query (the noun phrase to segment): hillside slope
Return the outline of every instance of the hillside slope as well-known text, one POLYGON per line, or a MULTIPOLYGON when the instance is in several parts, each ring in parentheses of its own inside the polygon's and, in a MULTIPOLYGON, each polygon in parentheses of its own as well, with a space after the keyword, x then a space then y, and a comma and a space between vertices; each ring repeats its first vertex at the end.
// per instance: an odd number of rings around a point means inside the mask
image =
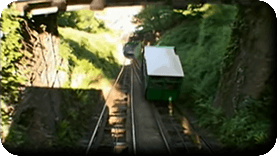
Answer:
POLYGON ((266 96, 273 96, 268 93, 272 92, 271 87, 273 80, 273 67, 274 41, 275 43, 274 37, 276 26, 276 22, 274 18, 275 15, 271 7, 265 3, 259 3, 249 6, 241 6, 233 27, 237 30, 233 33, 230 45, 227 50, 227 53, 225 57, 230 57, 224 60, 225 65, 223 69, 223 74, 221 78, 220 85, 214 102, 216 107, 222 107, 228 116, 232 116, 243 104, 242 103, 245 99, 250 97, 254 99, 262 99, 266 90, 266 96))
MULTIPOLYGON (((26 78, 26 82, 22 83, 23 92, 19 96, 17 104, 9 101, 8 105, 1 105, 1 115, 4 115, 5 122, 1 122, 1 136, 4 147, 13 154, 17 154, 21 152, 58 152, 70 148, 70 152, 77 150, 82 150, 79 142, 90 130, 96 122, 93 114, 97 115, 104 103, 105 98, 109 91, 113 80, 119 71, 120 65, 117 44, 122 41, 116 39, 114 32, 105 29, 103 25, 99 28, 93 29, 93 32, 85 32, 86 29, 82 30, 70 28, 58 28, 56 23, 57 15, 53 14, 46 17, 42 16, 30 17, 31 19, 22 19, 22 23, 17 25, 22 28, 21 43, 24 45, 22 53, 28 55, 23 57, 18 61, 24 61, 28 63, 16 70, 20 74, 27 72, 23 70, 31 71, 26 74, 21 76, 31 76, 26 78), (5 110, 13 110, 6 114, 5 110), (2 139, 2 133, 4 134, 2 139), (101 31, 96 30, 101 29, 101 31)), ((1 45, 10 46, 9 44, 1 41, 1 45)), ((83 25, 82 20, 79 25, 81 29, 83 25)), ((97 19, 90 19, 92 23, 97 19)), ((1 95, 1 101, 5 97, 1 95)), ((5 24, 10 21, 4 20, 5 24)), ((77 17, 81 19, 84 15, 77 17)), ((17 86, 12 86, 17 90, 17 86)), ((19 35, 18 31, 15 35, 19 35)))
POLYGON ((116 43, 112 43, 105 37, 110 35, 108 33, 92 34, 70 28, 59 28, 60 38, 60 52, 61 56, 69 62, 69 67, 67 71, 70 77, 66 83, 64 87, 82 88, 86 89, 98 87, 98 89, 104 89, 96 82, 104 83, 108 83, 108 81, 115 77, 119 68, 119 62, 117 58, 117 48, 116 43))
POLYGON ((205 12, 205 18, 201 19, 186 20, 181 24, 170 30, 166 32, 158 42, 159 45, 174 46, 176 47, 176 52, 180 57, 182 64, 185 76, 183 84, 181 93, 182 95, 180 101, 186 101, 187 106, 190 100, 192 102, 201 98, 204 99, 215 96, 216 91, 220 76, 220 65, 223 59, 223 57, 231 35, 231 31, 230 26, 234 20, 236 12, 236 8, 234 6, 222 5, 219 6, 215 5, 210 5, 210 9, 205 12))
POLYGON ((219 140, 227 146, 230 146, 232 150, 251 149, 272 143, 270 139, 273 135, 270 131, 273 122, 271 120, 272 111, 271 106, 272 98, 273 70, 272 66, 273 62, 273 46, 276 23, 273 11, 268 5, 262 2, 241 5, 208 4, 198 7, 195 5, 189 5, 187 10, 176 10, 168 8, 149 7, 136 16, 140 26, 147 25, 147 29, 137 32, 137 37, 142 37, 141 41, 148 43, 165 46, 175 46, 177 53, 180 57, 185 75, 179 99, 176 103, 180 108, 194 114, 197 126, 203 129, 208 129, 210 133, 215 134, 219 140), (180 17, 180 12, 183 16, 181 22, 173 27, 169 24, 166 30, 155 29, 159 22, 170 23, 175 18, 164 18, 169 15, 180 17), (146 42, 147 33, 155 37, 146 42), (175 15, 176 11, 179 15, 175 15), (151 28, 150 32, 147 30, 151 28))

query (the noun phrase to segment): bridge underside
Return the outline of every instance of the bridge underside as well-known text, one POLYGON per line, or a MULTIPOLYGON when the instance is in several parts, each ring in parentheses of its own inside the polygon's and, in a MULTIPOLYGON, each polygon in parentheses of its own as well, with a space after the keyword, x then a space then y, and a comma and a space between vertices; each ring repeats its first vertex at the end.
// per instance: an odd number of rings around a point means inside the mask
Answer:
MULTIPOLYGON (((33 15, 37 15, 50 14, 58 12, 70 11, 86 9, 93 10, 101 10, 107 7, 133 6, 138 5, 147 5, 145 4, 159 5, 163 4, 173 6, 174 8, 181 9, 186 9, 188 4, 192 3, 196 3, 196 4, 209 2, 210 3, 226 3, 226 1, 233 3, 234 0, 180 0, 28 0, 24 1, 17 1, 12 3, 16 3, 16 7, 21 13, 23 15, 29 12, 33 15)), ((250 0, 243 0, 246 1, 252 1, 250 0)))

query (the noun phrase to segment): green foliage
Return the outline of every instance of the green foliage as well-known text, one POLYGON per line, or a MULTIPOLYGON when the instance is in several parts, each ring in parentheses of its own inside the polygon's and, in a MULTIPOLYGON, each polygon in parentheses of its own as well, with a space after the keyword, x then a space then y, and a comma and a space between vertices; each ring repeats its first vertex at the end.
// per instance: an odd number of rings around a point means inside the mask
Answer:
POLYGON ((170 28, 174 26, 180 21, 184 19, 184 17, 181 13, 175 12, 173 11, 172 7, 168 6, 162 6, 164 5, 159 6, 147 5, 140 13, 134 16, 135 17, 135 21, 134 22, 139 24, 138 28, 141 27, 143 28, 141 32, 159 32, 170 28))
POLYGON ((258 144, 265 143, 265 142, 268 138, 271 122, 267 115, 270 105, 269 101, 267 101, 255 100, 250 98, 246 98, 242 104, 241 103, 242 107, 239 110, 232 118, 225 121, 220 130, 221 136, 221 140, 230 144, 232 144, 242 148, 245 147, 250 146, 254 144, 258 144), (225 134, 224 136, 222 135, 225 134))
MULTIPOLYGON (((1 132, 6 133, 2 131, 4 131, 4 127, 3 129, 4 126, 9 124, 9 115, 5 112, 5 108, 6 104, 5 106, 4 101, 3 102, 1 98, 1 132)), ((3 137, 5 136, 1 136, 1 138, 3 137)))
POLYGON ((26 141, 26 132, 24 130, 20 129, 16 130, 13 129, 9 131, 9 135, 7 136, 6 141, 8 142, 9 146, 17 148, 15 147, 21 147, 25 145, 26 141))
POLYGON ((211 8, 209 3, 208 5, 207 3, 205 4, 189 4, 187 5, 187 9, 185 10, 175 10, 176 12, 180 12, 188 18, 200 18, 205 14, 207 14, 207 10, 211 8))
POLYGON ((64 85, 64 87, 84 88, 85 89, 92 88, 92 84, 99 82, 103 78, 107 79, 111 79, 115 77, 119 68, 118 62, 115 58, 116 49, 115 45, 108 42, 104 37, 104 35, 90 34, 72 29, 68 28, 59 28, 60 38, 59 52, 62 57, 69 62, 69 66, 67 72, 69 76, 68 80, 64 85), (80 83, 77 83, 78 78, 82 80, 80 83))
POLYGON ((98 97, 101 97, 100 91, 94 90, 96 91, 92 90, 68 89, 70 90, 65 89, 62 96, 64 100, 61 106, 62 118, 58 123, 56 128, 57 132, 55 135, 56 135, 56 139, 53 144, 59 147, 72 147, 76 148, 76 144, 83 136, 87 131, 87 128, 91 121, 91 112, 95 109, 97 109, 97 105, 99 100, 102 100, 98 97))
POLYGON ((68 76, 68 80, 65 82, 63 87, 67 87, 82 88, 86 89, 94 87, 93 84, 98 83, 102 79, 112 79, 116 75, 119 68, 118 62, 115 57, 116 48, 115 44, 108 42, 105 36, 111 36, 110 32, 105 28, 102 21, 97 20, 94 16, 93 12, 88 10, 82 10, 70 12, 60 13, 58 19, 58 24, 61 26, 68 26, 76 29, 67 28, 63 28, 59 27, 58 29, 60 36, 59 48, 59 52, 63 59, 69 63, 68 69, 60 69, 67 72, 68 76), (92 32, 95 34, 88 33, 86 32, 92 32), (76 81, 80 80, 80 82, 76 81))
POLYGON ((265 143, 267 140, 269 135, 271 122, 270 117, 265 114, 270 114, 270 105, 271 101, 270 99, 264 100, 256 100, 249 98, 245 99, 242 104, 240 104, 241 108, 236 112, 234 116, 230 118, 226 118, 222 110, 221 109, 217 109, 211 106, 212 102, 211 98, 207 100, 198 100, 195 104, 196 106, 194 110, 198 116, 198 124, 202 127, 218 130, 216 134, 220 140, 230 146, 238 147, 242 149, 253 146, 253 145, 265 143))
POLYGON ((77 144, 76 143, 78 136, 76 133, 76 131, 74 131, 73 127, 70 123, 70 122, 66 120, 63 120, 58 124, 57 129, 57 139, 59 139, 55 142, 57 146, 62 147, 69 147, 67 146, 73 147, 77 144))
POLYGON ((61 106, 62 116, 63 114, 63 119, 59 121, 59 122, 56 128, 57 130, 56 136, 57 135, 56 139, 55 144, 62 147, 71 146, 75 146, 75 144, 81 134, 78 134, 78 132, 80 132, 82 130, 80 126, 80 120, 78 121, 80 118, 79 113, 76 111, 79 110, 78 106, 75 105, 75 102, 77 105, 77 103, 79 104, 80 103, 76 101, 76 92, 78 91, 69 90, 65 90, 63 96, 66 97, 61 106), (75 125, 77 124, 78 126, 75 125))
POLYGON ((23 20, 17 16, 20 14, 12 8, 14 7, 12 5, 11 8, 4 9, 1 16, 1 31, 3 32, 3 36, 1 39, 1 100, 8 104, 15 103, 17 102, 18 98, 18 92, 17 87, 25 82, 24 78, 21 76, 16 66, 16 65, 22 57, 23 55, 20 51, 22 45, 20 42, 22 38, 21 34, 20 22, 23 20))
POLYGON ((229 68, 232 64, 237 54, 240 47, 239 44, 240 44, 240 40, 242 33, 246 31, 246 27, 247 27, 244 20, 245 13, 241 7, 243 6, 238 5, 238 9, 235 20, 232 25, 232 33, 231 38, 229 42, 228 46, 224 55, 224 59, 222 62, 221 72, 222 74, 224 70, 228 70, 229 68))
MULTIPOLYGON (((9 114, 5 113, 5 107, 18 103, 19 97, 19 92, 18 87, 23 84, 24 84, 26 80, 24 78, 21 74, 16 65, 19 64, 20 59, 25 55, 19 51, 22 47, 21 40, 22 40, 20 23, 23 19, 19 18, 19 13, 13 7, 15 6, 11 6, 3 10, 1 14, 1 31, 3 32, 3 36, 1 38, 1 51, 0 55, 1 69, 0 73, 1 81, 1 131, 5 136, 8 132, 7 128, 11 122, 8 121, 9 117, 9 114)), ((18 138, 15 133, 18 133, 14 131, 9 134, 14 137, 7 139, 11 139, 15 138, 17 144, 22 144, 22 138, 18 138)))
POLYGON ((65 27, 65 26, 88 32, 92 33, 96 33, 106 31, 108 30, 105 26, 104 22, 95 18, 94 15, 93 11, 87 10, 77 10, 79 11, 64 12, 59 14, 57 22, 59 26, 65 27))
MULTIPOLYGON (((239 107, 235 113, 231 118, 226 119, 225 117, 222 122, 222 118, 214 117, 216 115, 215 108, 211 109, 203 109, 202 112, 196 109, 197 114, 200 116, 199 120, 199 124, 205 127, 211 127, 218 130, 217 136, 219 137, 221 141, 228 144, 228 145, 238 147, 242 149, 250 147, 256 144, 261 144, 265 143, 268 139, 269 131, 271 123, 269 114, 271 99, 269 98, 265 98, 261 100, 257 100, 249 98, 246 98, 242 103, 238 105, 239 107), (211 117, 215 119, 210 120, 211 117), (210 116, 206 114, 210 114, 210 116)), ((231 24, 232 31, 229 42, 224 55, 221 67, 221 74, 224 70, 228 70, 234 60, 239 49, 239 41, 241 37, 242 32, 245 32, 247 27, 244 21, 244 12, 242 8, 241 10, 239 5, 237 13, 236 19, 232 25, 231 24)), ((228 16, 227 11, 221 18, 228 16)), ((211 105, 212 101, 207 101, 207 105, 211 105)), ((268 93, 267 95, 263 95, 263 97, 267 97, 271 94, 268 93)), ((226 23, 225 18, 221 23, 226 23)), ((196 108, 201 109, 201 106, 196 108)))
POLYGON ((93 34, 70 28, 63 28, 59 27, 58 30, 60 35, 59 48, 59 54, 68 64, 67 69, 60 69, 67 72, 68 77, 67 81, 63 85, 64 88, 72 88, 63 92, 64 99, 60 109, 62 113, 62 118, 57 126, 56 140, 53 142, 55 146, 69 148, 76 147, 76 142, 82 138, 84 134, 88 131, 87 126, 90 125, 91 119, 91 112, 96 109, 98 102, 101 98, 100 92, 95 92, 91 89, 93 88, 103 89, 103 85, 102 81, 108 81, 114 78, 119 70, 119 64, 115 57, 116 53, 116 47, 114 43, 108 42, 105 36, 110 35, 106 32, 93 34), (91 90, 82 90, 84 89, 89 89, 91 90), (71 89, 76 88, 78 89, 71 89))
POLYGON ((209 13, 204 13, 203 18, 194 18, 184 22, 173 29, 168 31, 164 35, 158 43, 160 45, 175 46, 177 52, 180 57, 185 75, 181 93, 183 98, 193 99, 193 101, 203 98, 205 99, 215 95, 220 76, 220 65, 222 61, 226 47, 230 38, 231 33, 230 29, 230 25, 234 20, 236 12, 236 8, 234 6, 222 5, 218 6, 216 5, 210 5, 209 13))
POLYGON ((230 119, 225 118, 224 112, 211 106, 218 86, 220 76, 221 62, 225 63, 224 69, 231 64, 235 56, 238 45, 241 30, 245 29, 241 26, 242 18, 235 20, 238 16, 236 7, 225 5, 211 5, 210 9, 204 14, 202 19, 196 19, 188 21, 165 33, 164 35, 158 43, 160 45, 175 46, 180 57, 185 75, 185 77, 182 88, 180 101, 186 101, 186 104, 191 103, 192 107, 198 116, 198 123, 200 126, 212 129, 217 129, 217 135, 222 142, 238 147, 245 148, 253 145, 262 143, 267 139, 269 128, 269 118, 265 117, 266 111, 264 108, 269 108, 268 103, 247 98, 239 111, 230 119), (230 26, 235 21, 232 32, 230 26))
MULTIPOLYGON (((226 69, 232 62, 235 56, 241 32, 247 27, 243 23, 243 16, 240 12, 236 15, 238 11, 237 7, 228 5, 209 5, 205 10, 200 7, 196 8, 192 5, 187 11, 182 11, 174 10, 177 12, 181 12, 187 16, 197 16, 194 18, 187 18, 182 23, 166 32, 156 44, 163 46, 175 46, 177 53, 180 57, 185 76, 181 91, 181 95, 179 101, 181 103, 186 103, 186 106, 190 105, 198 116, 198 124, 202 127, 216 129, 216 134, 221 141, 229 145, 244 148, 263 143, 268 139, 270 118, 264 114, 270 114, 267 108, 269 108, 270 99, 260 100, 255 100, 247 97, 234 116, 230 118, 226 118, 224 112, 220 109, 211 107, 217 90, 221 72, 222 62, 224 63, 223 69, 226 69), (200 17, 196 15, 198 11, 202 12, 200 17)), ((152 17, 158 17, 160 8, 152 8, 148 7, 140 14, 141 21, 144 29, 141 31, 153 31, 167 29, 171 27, 157 28, 160 21, 152 17), (149 24, 154 21, 154 24, 149 24)))
POLYGON ((198 121, 199 126, 209 128, 217 128, 221 125, 222 125, 225 119, 225 116, 222 110, 221 109, 217 109, 211 106, 213 99, 211 98, 207 99, 209 100, 200 99, 195 102, 196 108, 195 106, 194 110, 198 116, 198 121))

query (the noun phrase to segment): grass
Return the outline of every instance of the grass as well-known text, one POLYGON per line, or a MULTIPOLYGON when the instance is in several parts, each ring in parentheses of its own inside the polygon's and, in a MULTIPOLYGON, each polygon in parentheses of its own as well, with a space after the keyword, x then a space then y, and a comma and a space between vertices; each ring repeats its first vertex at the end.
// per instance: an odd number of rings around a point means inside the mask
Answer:
MULTIPOLYGON (((101 103, 97 102, 101 96, 92 90, 104 90, 111 85, 111 81, 116 77, 120 67, 120 63, 118 60, 117 44, 121 44, 119 40, 115 39, 117 33, 102 27, 98 29, 93 29, 94 32, 84 30, 79 27, 76 28, 71 26, 72 27, 58 27, 60 41, 59 50, 60 56, 67 62, 68 66, 64 67, 59 67, 59 69, 67 73, 67 78, 62 87, 70 89, 63 92, 64 99, 60 109, 63 117, 58 124, 55 145, 65 147, 75 147, 77 141, 88 131, 83 125, 89 125, 91 112, 98 110, 101 103)), ((83 15, 78 14, 78 18, 82 19, 83 15)), ((78 26, 84 24, 81 19, 78 26)), ((69 19, 59 20, 62 21, 71 20, 69 19)), ((90 12, 90 16, 94 15, 90 12)), ((96 18, 91 22, 95 22, 96 18)))
POLYGON ((95 111, 101 103, 97 102, 101 96, 95 92, 90 92, 90 90, 103 90, 110 86, 112 81, 116 76, 119 70, 120 64, 117 58, 117 44, 121 42, 114 39, 116 32, 107 31, 95 33, 90 33, 71 28, 65 28, 59 27, 58 29, 60 36, 60 42, 59 49, 60 55, 69 65, 65 68, 60 67, 60 70, 67 72, 67 80, 63 83, 63 88, 68 88, 71 90, 65 90, 62 96, 66 97, 61 106, 61 110, 63 118, 58 124, 55 144, 58 146, 67 147, 75 147, 75 143, 88 131, 83 125, 89 125, 91 112, 95 111))
POLYGON ((64 87, 82 88, 85 89, 93 88, 102 89, 101 85, 107 85, 108 81, 109 81, 115 77, 119 68, 119 63, 116 58, 117 54, 116 48, 116 44, 108 41, 107 40, 106 36, 109 35, 108 33, 92 34, 86 32, 80 31, 70 28, 59 28, 60 38, 60 53, 62 57, 68 61, 69 65, 68 69, 64 69, 68 74, 68 81, 64 85, 64 87))

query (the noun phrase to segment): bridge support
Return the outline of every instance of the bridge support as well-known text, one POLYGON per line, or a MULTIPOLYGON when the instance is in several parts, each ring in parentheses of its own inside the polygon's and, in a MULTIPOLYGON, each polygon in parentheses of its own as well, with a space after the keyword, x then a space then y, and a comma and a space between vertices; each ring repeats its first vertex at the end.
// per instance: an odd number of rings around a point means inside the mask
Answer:
POLYGON ((106 0, 93 0, 90 5, 90 10, 103 10, 105 6, 106 0))
POLYGON ((39 15, 35 16, 32 17, 35 22, 33 23, 35 27, 35 28, 38 32, 39 33, 43 33, 44 31, 48 32, 48 33, 53 35, 58 36, 57 23, 57 19, 58 13, 54 13, 54 14, 43 15, 39 15), (47 27, 43 27, 41 26, 42 24, 46 26, 47 27))

